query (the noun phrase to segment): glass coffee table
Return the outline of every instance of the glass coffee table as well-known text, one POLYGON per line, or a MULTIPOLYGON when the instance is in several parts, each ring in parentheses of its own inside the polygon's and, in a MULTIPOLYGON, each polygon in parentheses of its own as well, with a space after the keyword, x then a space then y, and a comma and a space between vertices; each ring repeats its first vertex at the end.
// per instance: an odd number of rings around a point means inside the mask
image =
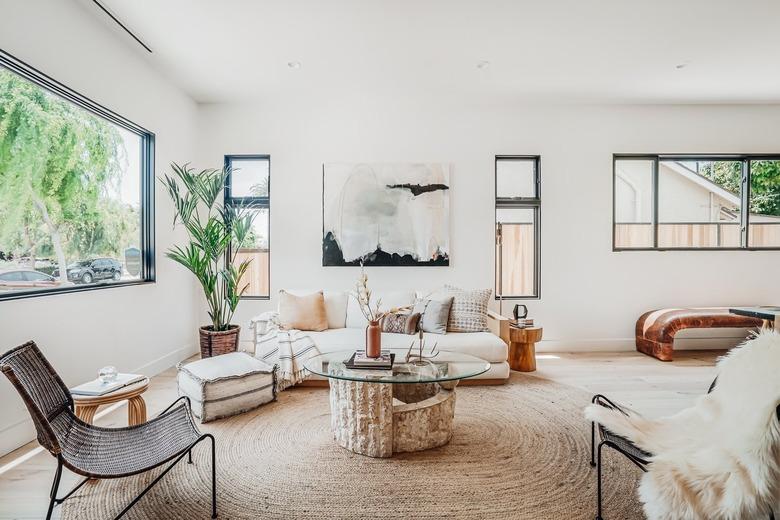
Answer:
POLYGON ((373 457, 391 457, 394 453, 420 451, 446 445, 452 438, 456 388, 458 381, 485 373, 491 367, 487 361, 468 355, 440 350, 435 357, 404 362, 407 350, 389 350, 395 354, 395 362, 392 370, 351 369, 344 365, 355 350, 347 350, 318 355, 306 361, 303 366, 310 372, 328 378, 330 389, 331 426, 336 441, 339 445, 356 453, 373 457))

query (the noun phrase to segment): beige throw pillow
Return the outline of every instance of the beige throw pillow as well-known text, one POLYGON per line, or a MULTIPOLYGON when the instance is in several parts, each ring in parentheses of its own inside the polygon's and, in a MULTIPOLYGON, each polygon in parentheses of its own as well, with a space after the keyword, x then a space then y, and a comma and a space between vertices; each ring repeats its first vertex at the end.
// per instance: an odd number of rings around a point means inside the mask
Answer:
POLYGON ((281 324, 284 329, 294 329, 308 331, 322 331, 328 329, 328 324, 324 296, 322 291, 309 295, 297 296, 281 290, 279 294, 280 299, 279 306, 279 319, 281 324))

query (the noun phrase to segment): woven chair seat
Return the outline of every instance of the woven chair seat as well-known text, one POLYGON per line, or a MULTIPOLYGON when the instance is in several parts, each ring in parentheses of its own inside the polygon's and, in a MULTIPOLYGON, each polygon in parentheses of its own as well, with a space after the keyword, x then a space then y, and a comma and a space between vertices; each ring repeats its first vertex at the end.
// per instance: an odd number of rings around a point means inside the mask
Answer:
POLYGON ((61 440, 61 454, 66 465, 72 470, 85 476, 97 478, 113 478, 127 476, 142 472, 159 465, 188 450, 200 436, 196 427, 186 406, 182 403, 162 415, 143 424, 122 428, 103 428, 82 422, 69 411, 60 414, 51 424, 61 440))
POLYGON ((649 464, 649 460, 653 455, 643 450, 627 439, 612 432, 599 424, 598 426, 601 439, 611 443, 618 447, 623 452, 637 459, 637 461, 645 465, 649 464))

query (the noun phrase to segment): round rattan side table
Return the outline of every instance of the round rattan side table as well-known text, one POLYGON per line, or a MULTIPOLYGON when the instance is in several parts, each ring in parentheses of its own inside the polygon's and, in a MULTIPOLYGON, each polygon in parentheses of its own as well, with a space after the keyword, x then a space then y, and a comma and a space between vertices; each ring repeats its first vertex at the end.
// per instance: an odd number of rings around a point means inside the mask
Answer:
POLYGON ((141 394, 147 390, 149 385, 149 379, 145 378, 135 383, 100 396, 72 395, 75 407, 75 414, 86 423, 92 423, 98 407, 115 403, 124 400, 128 400, 128 425, 136 425, 144 423, 147 419, 146 404, 141 394))

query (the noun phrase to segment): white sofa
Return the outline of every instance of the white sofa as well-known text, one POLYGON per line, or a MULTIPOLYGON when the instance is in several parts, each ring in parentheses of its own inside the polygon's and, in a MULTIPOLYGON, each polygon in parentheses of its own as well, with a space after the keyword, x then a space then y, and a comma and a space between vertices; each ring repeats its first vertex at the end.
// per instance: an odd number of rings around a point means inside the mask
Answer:
MULTIPOLYGON (((508 379, 510 371, 507 360, 508 354, 508 320, 490 312, 488 318, 490 332, 433 334, 428 332, 424 334, 426 345, 431 346, 436 342, 440 350, 457 352, 472 355, 489 362, 491 366, 487 372, 471 379, 476 384, 499 384, 508 379)), ((322 353, 361 348, 365 346, 365 330, 367 323, 354 298, 344 291, 324 291, 326 311, 329 329, 319 332, 308 332, 322 353)), ((382 309, 388 309, 413 304, 417 296, 422 296, 431 293, 420 291, 377 291, 372 294, 372 302, 381 297, 382 309)), ((382 348, 406 349, 417 336, 391 333, 382 333, 382 348)), ((311 294, 317 290, 285 290, 290 293, 298 295, 311 294)), ((255 338, 265 332, 261 324, 254 332, 255 338)), ((309 378, 315 380, 323 378, 313 375, 309 378)))

